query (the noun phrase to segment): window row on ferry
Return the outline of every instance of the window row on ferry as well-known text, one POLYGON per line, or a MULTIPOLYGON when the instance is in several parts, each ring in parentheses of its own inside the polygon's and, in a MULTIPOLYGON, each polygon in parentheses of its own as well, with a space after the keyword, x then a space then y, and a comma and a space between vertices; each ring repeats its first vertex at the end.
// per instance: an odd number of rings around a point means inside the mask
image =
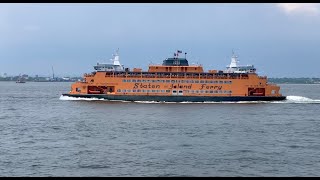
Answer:
MULTIPOLYGON (((230 94, 233 92, 230 90, 217 90, 213 91, 203 90, 184 90, 185 93, 207 94, 230 94)), ((147 90, 141 89, 143 90, 137 89, 139 90, 123 89, 118 89, 117 92, 128 93, 134 93, 138 92, 147 93, 169 93, 172 91, 170 90, 147 90)), ((175 93, 178 91, 174 90, 173 89, 173 93, 175 93)))
POLYGON ((144 83, 190 83, 211 84, 232 84, 232 81, 220 81, 204 80, 147 80, 141 79, 143 80, 137 79, 139 80, 133 79, 123 79, 123 82, 144 83))

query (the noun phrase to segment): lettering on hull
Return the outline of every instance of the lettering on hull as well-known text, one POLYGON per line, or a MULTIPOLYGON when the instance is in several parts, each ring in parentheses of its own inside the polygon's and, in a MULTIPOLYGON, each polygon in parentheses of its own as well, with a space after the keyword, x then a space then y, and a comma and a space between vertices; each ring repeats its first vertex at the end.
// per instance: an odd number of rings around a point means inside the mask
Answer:
MULTIPOLYGON (((135 83, 133 89, 160 89, 160 85, 158 84, 155 85, 150 83, 148 84, 139 83, 135 83)), ((169 84, 171 85, 167 88, 170 89, 178 89, 176 88, 185 89, 192 89, 193 84, 181 85, 183 84, 169 84)), ((200 88, 198 89, 203 90, 222 90, 222 86, 216 86, 218 85, 212 86, 213 85, 202 84, 200 88)))
POLYGON ((134 89, 139 89, 137 88, 146 89, 152 89, 150 88, 155 89, 160 89, 160 85, 152 85, 149 83, 150 84, 136 83, 135 84, 133 88, 134 89))

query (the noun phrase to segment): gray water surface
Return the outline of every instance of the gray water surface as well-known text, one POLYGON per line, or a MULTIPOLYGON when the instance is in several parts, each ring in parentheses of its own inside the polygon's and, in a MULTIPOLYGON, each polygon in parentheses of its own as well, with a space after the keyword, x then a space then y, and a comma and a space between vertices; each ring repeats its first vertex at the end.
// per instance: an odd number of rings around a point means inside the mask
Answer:
POLYGON ((0 82, 0 176, 320 176, 320 85, 281 85, 281 92, 288 97, 287 101, 271 103, 263 102, 253 103, 174 103, 128 102, 92 101, 60 97, 62 93, 68 93, 71 83, 44 83, 28 82, 24 84, 17 84, 13 82, 0 82))

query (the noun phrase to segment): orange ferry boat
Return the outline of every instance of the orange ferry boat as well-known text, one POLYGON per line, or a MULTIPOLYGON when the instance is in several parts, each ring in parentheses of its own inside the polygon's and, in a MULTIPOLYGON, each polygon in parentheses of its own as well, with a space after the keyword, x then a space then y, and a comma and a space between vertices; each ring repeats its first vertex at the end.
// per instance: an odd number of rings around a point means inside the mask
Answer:
POLYGON ((95 98, 111 100, 136 101, 180 102, 235 101, 273 101, 284 100, 287 98, 279 93, 280 87, 275 84, 268 83, 266 76, 258 76, 253 65, 239 66, 237 56, 233 53, 230 65, 224 70, 210 70, 206 73, 201 65, 189 65, 188 61, 186 58, 186 52, 184 58, 179 57, 182 51, 177 51, 172 58, 168 58, 164 60, 162 65, 149 65, 148 71, 144 71, 140 68, 129 69, 120 64, 118 50, 112 59, 113 63, 98 63, 94 67, 95 71, 89 74, 84 74, 84 80, 76 82, 71 86, 71 91, 63 96, 76 97, 95 98))

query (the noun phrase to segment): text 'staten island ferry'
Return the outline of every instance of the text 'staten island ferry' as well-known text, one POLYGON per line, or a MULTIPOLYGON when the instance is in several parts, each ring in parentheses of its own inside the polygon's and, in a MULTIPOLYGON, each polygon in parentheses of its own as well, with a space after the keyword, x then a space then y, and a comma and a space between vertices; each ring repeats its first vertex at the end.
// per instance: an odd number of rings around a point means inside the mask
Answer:
POLYGON ((267 76, 258 76, 253 65, 239 66, 237 56, 233 54, 230 65, 224 71, 218 70, 211 70, 204 72, 202 65, 189 65, 185 55, 184 59, 178 56, 183 51, 178 51, 174 53, 174 57, 165 59, 162 65, 149 65, 148 71, 144 71, 140 68, 129 69, 120 64, 118 50, 113 58, 113 63, 98 63, 94 66, 95 72, 88 74, 84 74, 84 80, 72 84, 71 91, 67 94, 62 96, 106 99, 111 100, 136 101, 184 102, 231 101, 271 101, 284 100, 287 98, 279 93, 280 87, 274 84, 267 83, 267 76))

